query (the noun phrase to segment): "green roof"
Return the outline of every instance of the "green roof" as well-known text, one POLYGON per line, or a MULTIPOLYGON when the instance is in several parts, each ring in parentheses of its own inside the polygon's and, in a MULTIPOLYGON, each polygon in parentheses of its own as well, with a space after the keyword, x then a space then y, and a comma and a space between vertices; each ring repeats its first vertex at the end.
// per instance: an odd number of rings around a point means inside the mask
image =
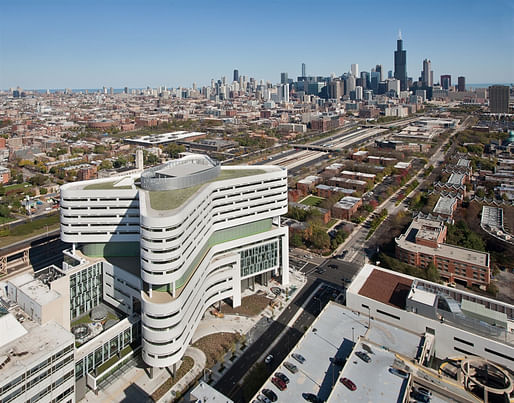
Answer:
POLYGON ((124 189, 132 189, 132 186, 119 186, 115 187, 114 185, 120 181, 118 180, 114 180, 116 181, 104 182, 99 182, 84 186, 84 190, 105 190, 124 189))
MULTIPOLYGON (((149 191, 150 207, 155 210, 171 210, 177 208, 196 193, 205 183, 187 188, 161 191, 149 191)), ((238 178, 243 177, 256 175, 266 173, 264 169, 222 169, 219 175, 214 179, 207 183, 238 178)))
POLYGON ((499 324, 505 327, 507 326, 507 317, 506 313, 495 311, 488 308, 481 304, 471 301, 463 299, 461 302, 461 309, 464 313, 468 315, 492 324, 499 324))

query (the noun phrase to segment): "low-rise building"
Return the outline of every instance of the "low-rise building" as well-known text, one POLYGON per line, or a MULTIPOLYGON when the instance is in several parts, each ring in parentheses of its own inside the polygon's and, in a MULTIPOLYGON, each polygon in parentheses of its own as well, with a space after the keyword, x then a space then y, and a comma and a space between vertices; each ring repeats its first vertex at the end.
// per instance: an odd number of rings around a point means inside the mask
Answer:
POLYGON ((10 178, 10 171, 8 168, 0 166, 0 184, 5 184, 9 182, 10 178))
POLYGON ((406 263, 426 269, 432 263, 438 270, 440 277, 447 281, 461 283, 467 286, 477 286, 484 287, 490 283, 490 257, 489 253, 461 247, 444 243, 446 239, 447 229, 442 220, 430 219, 418 215, 412 222, 405 233, 396 238, 396 257, 406 263))
POLYGON ((333 186, 346 188, 353 189, 359 191, 365 191, 367 184, 368 186, 368 182, 360 180, 344 178, 337 177, 333 177, 327 180, 328 185, 333 186))
POLYGON ((350 220, 355 213, 357 212, 358 208, 362 206, 362 199, 360 198, 349 196, 345 196, 338 202, 334 204, 331 210, 333 217, 341 219, 350 220))
POLYGON ((452 219, 453 215, 457 208, 458 202, 457 198, 453 197, 449 197, 441 195, 438 200, 433 210, 433 214, 440 216, 444 218, 448 218, 452 219))
POLYGON ((331 186, 322 184, 316 186, 316 192, 319 197, 329 198, 335 194, 345 195, 349 196, 356 192, 355 191, 354 189, 348 189, 335 186, 331 186))
POLYGON ((297 189, 299 190, 305 195, 309 193, 314 189, 316 185, 320 184, 322 181, 322 177, 318 176, 310 175, 312 176, 308 176, 303 179, 299 180, 296 185, 297 189))

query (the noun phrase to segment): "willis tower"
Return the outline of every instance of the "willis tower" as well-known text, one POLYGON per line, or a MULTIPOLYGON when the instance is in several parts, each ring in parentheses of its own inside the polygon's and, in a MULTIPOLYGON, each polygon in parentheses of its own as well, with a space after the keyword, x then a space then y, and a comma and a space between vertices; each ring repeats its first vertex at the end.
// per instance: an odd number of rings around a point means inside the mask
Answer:
POLYGON ((394 53, 394 77, 400 81, 400 90, 404 92, 407 88, 407 82, 406 59, 406 52, 403 48, 403 42, 401 36, 401 32, 399 32, 399 36, 397 42, 397 49, 394 53))

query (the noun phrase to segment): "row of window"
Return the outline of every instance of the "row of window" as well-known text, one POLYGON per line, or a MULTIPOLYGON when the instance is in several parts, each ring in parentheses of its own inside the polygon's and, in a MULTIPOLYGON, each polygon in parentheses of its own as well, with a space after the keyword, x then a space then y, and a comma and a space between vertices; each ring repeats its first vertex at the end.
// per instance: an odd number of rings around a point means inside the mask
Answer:
POLYGON ((117 354, 122 350, 127 347, 135 341, 139 339, 139 322, 124 330, 124 331, 102 345, 82 359, 76 362, 75 367, 75 378, 78 379, 85 375, 85 374, 93 371, 109 359, 117 354))
POLYGON ((75 349, 72 343, 66 347, 47 359, 33 367, 30 370, 16 378, 12 381, 4 385, 0 389, 0 395, 6 392, 30 377, 53 363, 57 362, 62 357, 75 349))
MULTIPOLYGON (((23 393, 29 390, 36 385, 56 372, 69 363, 73 362, 74 358, 73 354, 60 361, 46 371, 40 373, 29 381, 21 385, 21 387, 15 390, 10 394, 3 399, 2 400, 3 403, 7 403, 13 400, 23 393)), ((59 380, 51 384, 46 388, 51 388, 45 394, 45 395, 57 387, 65 381, 63 381, 56 385, 59 380)), ((38 371, 47 366, 51 360, 49 359, 44 362, 45 366, 41 367, 41 362, 37 367, 39 368, 38 371)), ((28 378, 33 374, 26 376, 28 378)), ((30 401, 36 401, 35 399, 30 401)), ((71 372, 73 375, 73 370, 71 372)))
MULTIPOLYGON (((187 223, 183 223, 169 227, 163 228, 142 227, 145 231, 154 232, 170 232, 175 230, 187 223)), ((250 192, 243 192, 245 193, 240 193, 220 196, 212 198, 212 202, 217 200, 230 197, 236 199, 235 203, 241 203, 249 200, 238 200, 242 195, 250 192)), ((239 185, 236 187, 244 187, 254 185, 275 183, 276 182, 283 182, 283 179, 272 179, 274 180, 263 181, 249 184, 239 185)), ((207 206, 203 206, 206 202, 210 204, 209 198, 207 196, 201 206, 197 206, 189 216, 189 217, 193 217, 196 212, 200 207, 200 211, 205 213, 207 206)), ((271 189, 282 188, 285 184, 281 184, 277 186, 265 189, 257 189, 251 192, 259 191, 260 192, 268 191, 271 189)), ((234 186, 227 188, 220 188, 216 189, 215 193, 228 190, 233 190, 234 186)), ((266 197, 282 194, 283 192, 270 195, 266 194, 266 197)), ((217 205, 214 207, 221 207, 225 205, 217 205)), ((233 204, 231 203, 225 204, 227 205, 233 204)))
MULTIPOLYGON (((213 225, 228 221, 230 219, 226 218, 225 219, 217 220, 212 223, 205 223, 200 231, 195 238, 190 240, 190 241, 186 247, 180 246, 184 251, 182 254, 182 256, 188 252, 188 249, 190 249, 189 253, 185 259, 186 262, 195 249, 194 247, 197 243, 195 242, 197 238, 201 238, 205 235, 202 235, 202 231, 206 230, 205 231, 213 225)), ((168 265, 170 263, 179 259, 180 259, 180 256, 162 261, 150 261, 142 256, 141 260, 147 263, 168 265)), ((169 271, 164 272, 160 272, 148 271, 143 267, 143 271, 150 273, 148 274, 161 275, 170 274, 180 270, 182 268, 183 264, 181 266, 169 271)), ((261 214, 266 212, 270 212, 282 209, 282 206, 278 206, 273 208, 262 211, 255 211, 252 215, 261 214)), ((238 218, 245 217, 245 214, 237 217, 230 218, 231 221, 238 218)), ((180 247, 178 246, 173 249, 177 249, 180 247)))

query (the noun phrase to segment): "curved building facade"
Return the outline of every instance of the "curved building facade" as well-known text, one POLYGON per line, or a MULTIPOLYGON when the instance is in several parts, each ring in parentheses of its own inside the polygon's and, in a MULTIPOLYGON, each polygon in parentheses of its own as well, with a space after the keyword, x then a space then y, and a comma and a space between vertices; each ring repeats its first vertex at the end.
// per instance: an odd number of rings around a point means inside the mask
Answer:
POLYGON ((154 367, 172 366, 181 359, 206 309, 213 303, 231 297, 234 306, 240 305, 242 289, 249 287, 256 281, 265 283, 273 275, 280 275, 283 284, 288 284, 288 227, 280 227, 280 215, 287 213, 287 171, 279 167, 269 166, 222 166, 205 156, 191 155, 127 178, 111 178, 64 185, 61 189, 61 237, 63 241, 82 245, 82 251, 97 256, 133 256, 135 247, 139 252, 139 273, 143 287, 141 291, 142 355, 146 363, 154 367))

